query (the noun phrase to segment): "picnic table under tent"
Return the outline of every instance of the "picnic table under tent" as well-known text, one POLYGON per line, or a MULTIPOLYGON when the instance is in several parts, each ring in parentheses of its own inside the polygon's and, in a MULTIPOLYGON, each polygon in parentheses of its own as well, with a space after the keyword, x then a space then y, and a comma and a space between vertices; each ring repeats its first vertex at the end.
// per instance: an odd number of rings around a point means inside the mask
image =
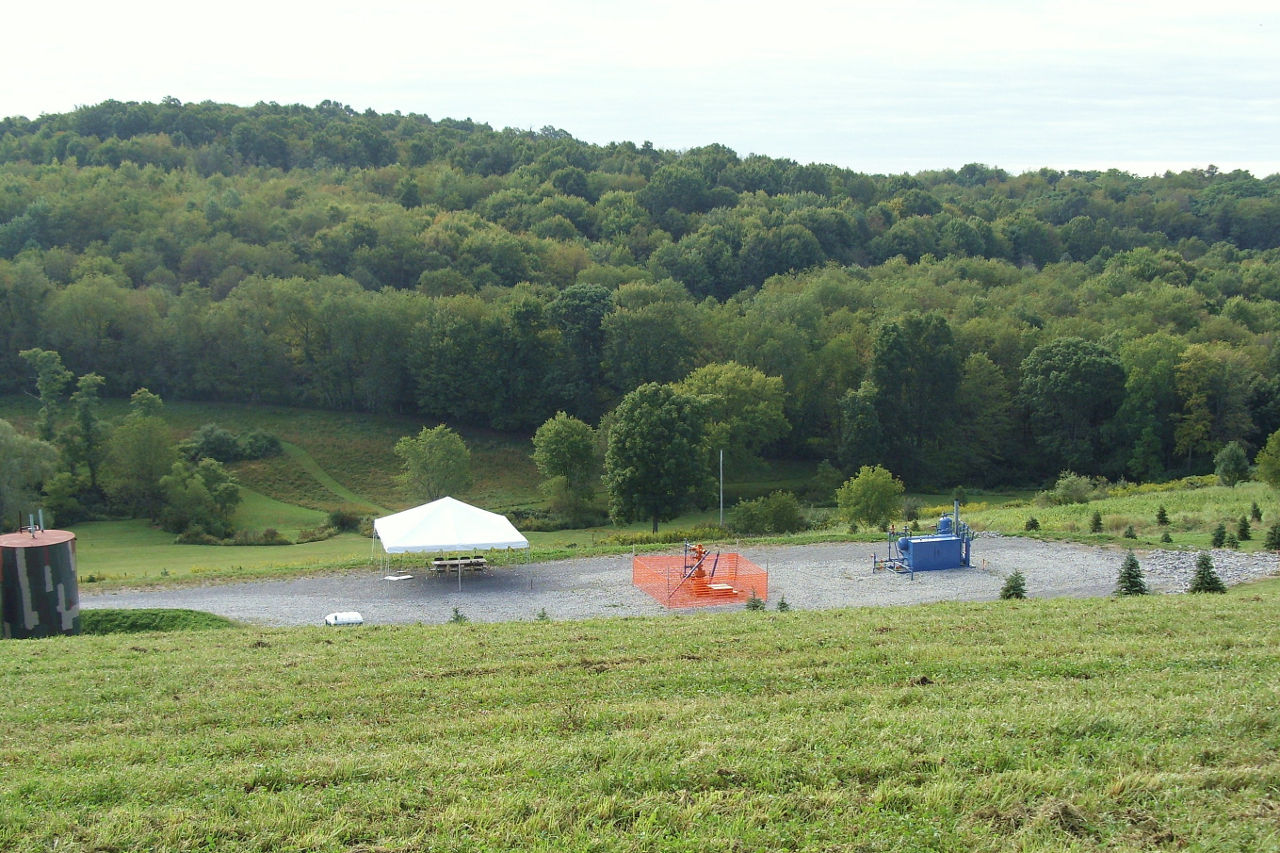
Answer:
MULTIPOLYGON (((529 548, 528 541, 505 516, 476 507, 450 497, 444 497, 432 502, 373 520, 377 539, 381 541, 385 553, 434 552, 448 553, 505 548, 529 548)), ((477 567, 477 558, 469 557, 434 561, 444 568, 457 568, 460 590, 463 566, 477 567)), ((478 564, 483 567, 483 557, 478 564)))

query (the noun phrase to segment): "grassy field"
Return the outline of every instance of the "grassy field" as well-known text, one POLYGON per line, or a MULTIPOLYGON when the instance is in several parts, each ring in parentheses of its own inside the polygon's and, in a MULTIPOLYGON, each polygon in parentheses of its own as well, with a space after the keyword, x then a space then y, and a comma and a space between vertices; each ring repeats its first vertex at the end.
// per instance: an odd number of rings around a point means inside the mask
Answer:
POLYGON ((6 702, 0 704, 0 850, 49 850, 598 850, 1280 850, 1280 711, 1274 622, 1280 583, 1267 582, 1212 596, 942 604, 900 610, 703 614, 679 618, 335 629, 253 629, 76 637, 0 643, 6 702))
POLYGON ((82 523, 72 528, 77 535, 77 569, 81 584, 87 588, 197 580, 244 580, 350 567, 368 567, 371 563, 371 540, 356 534, 344 534, 331 539, 294 546, 211 546, 174 544, 173 535, 160 530, 141 520, 82 523))
MULTIPOLYGON (((903 610, 697 614, 665 619, 320 629, 173 631, 180 624, 203 625, 198 614, 146 613, 102 628, 134 632, 0 644, 0 667, 9 701, 0 705, 0 849, 7 850, 913 850, 1280 850, 1280 712, 1274 620, 1280 580, 1233 589, 1228 595, 930 605, 903 610)), ((235 468, 246 488, 237 523, 294 537, 338 506, 379 513, 409 505, 394 483, 394 440, 423 426, 408 420, 277 409, 174 404, 166 414, 180 433, 213 421, 236 431, 263 428, 286 441, 285 455, 235 468)), ((371 540, 352 534, 294 546, 182 546, 141 520, 77 524, 79 573, 84 586, 247 579, 370 566, 371 540)), ((964 516, 977 527, 1017 534, 1034 514, 1044 536, 1113 543, 1133 524, 1139 547, 1159 547, 1156 507, 1166 506, 1175 547, 1202 548, 1219 521, 1231 528, 1256 500, 1263 512, 1251 549, 1280 516, 1280 499, 1259 484, 1134 494, 1065 507, 1034 507, 1026 494, 974 494, 964 516), (1104 515, 1104 534, 1087 533, 1094 510, 1104 515)), ((465 433, 478 477, 465 499, 501 511, 538 506, 537 479, 525 440, 491 433, 465 433)), ((619 530, 648 530, 638 524, 530 534, 534 560, 597 552, 619 530)), ((728 486, 727 500, 805 485, 810 466, 783 463, 728 486)), ((0 401, 0 415, 21 423, 34 412, 28 401, 0 401)), ((719 520, 715 509, 680 517, 671 528, 719 520)), ((927 522, 951 504, 939 495, 922 497, 927 522)), ((831 525, 789 540, 811 541, 848 535, 831 525)))
MULTIPOLYGON (((275 435, 288 445, 285 454, 274 459, 234 464, 233 469, 244 485, 283 502, 325 511, 350 504, 380 512, 404 508, 414 503, 393 480, 402 467, 392 448, 400 437, 417 434, 424 426, 436 426, 406 417, 226 403, 166 402, 162 414, 179 438, 207 423, 215 423, 236 433, 258 428, 275 435)), ((537 471, 530 457, 532 448, 528 438, 484 430, 459 428, 472 454, 476 483, 463 497, 503 511, 539 503, 537 471)), ((38 406, 33 398, 22 396, 0 397, 0 416, 26 431, 31 431, 38 406)), ((103 418, 121 417, 127 410, 127 401, 107 400, 102 403, 103 418)))
POLYGON ((1263 518, 1261 522, 1251 521, 1253 539, 1241 543, 1242 550, 1258 550, 1262 545, 1267 528, 1280 521, 1280 495, 1262 483, 1246 482, 1233 487, 1213 486, 1129 494, 1063 506, 1038 506, 1026 500, 1010 504, 976 503, 965 508, 963 515, 974 527, 1012 534, 1024 532, 1026 520, 1033 515, 1041 524, 1039 535, 1097 543, 1132 542, 1134 547, 1171 547, 1160 542, 1162 532, 1169 532, 1173 547, 1208 549, 1213 529, 1221 522, 1231 532, 1235 532, 1239 518, 1249 515, 1253 503, 1257 502, 1263 518), (1090 520, 1095 511, 1102 515, 1103 533, 1090 534, 1090 520), (1164 506, 1169 519, 1168 526, 1157 525, 1156 518, 1159 506, 1164 506), (1124 540, 1123 535, 1129 525, 1134 528, 1137 540, 1124 540))

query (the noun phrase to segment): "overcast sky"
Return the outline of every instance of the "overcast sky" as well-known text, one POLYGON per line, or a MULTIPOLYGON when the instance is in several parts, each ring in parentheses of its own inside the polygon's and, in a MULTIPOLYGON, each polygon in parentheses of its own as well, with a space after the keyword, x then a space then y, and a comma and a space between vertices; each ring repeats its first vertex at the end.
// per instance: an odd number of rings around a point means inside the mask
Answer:
POLYGON ((0 56, 0 116, 58 113, 109 99, 303 103, 332 99, 356 108, 474 119, 499 128, 556 126, 587 142, 650 141, 659 148, 683 149, 718 141, 736 150, 882 173, 913 172, 980 162, 1017 172, 1039 168, 1119 168, 1145 175, 1186 168, 1245 168, 1260 176, 1280 172, 1280 3, 1245 0, 1210 2, 965 0, 795 0, 773 3, 667 0, 622 4, 582 0, 484 0, 279 3, 269 0, 190 4, 144 0, 23 2, 0 14, 7 35, 0 56))

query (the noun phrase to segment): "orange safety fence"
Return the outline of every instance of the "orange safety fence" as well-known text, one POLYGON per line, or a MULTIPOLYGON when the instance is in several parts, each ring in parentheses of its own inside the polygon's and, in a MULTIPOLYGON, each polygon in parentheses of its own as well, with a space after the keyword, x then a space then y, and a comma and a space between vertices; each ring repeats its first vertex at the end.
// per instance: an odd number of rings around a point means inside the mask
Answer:
POLYGON ((667 607, 694 607, 746 602, 753 596, 766 601, 768 596, 768 573, 739 554, 708 553, 701 565, 701 573, 694 570, 696 563, 692 555, 637 555, 633 557, 633 585, 667 607))

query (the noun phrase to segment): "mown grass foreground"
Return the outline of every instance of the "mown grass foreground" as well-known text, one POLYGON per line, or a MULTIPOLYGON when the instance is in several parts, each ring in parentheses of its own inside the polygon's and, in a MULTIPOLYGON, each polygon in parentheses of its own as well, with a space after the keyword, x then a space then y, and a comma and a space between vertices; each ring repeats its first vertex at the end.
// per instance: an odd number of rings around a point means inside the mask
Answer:
POLYGON ((1280 735, 1276 615, 1280 581, 1211 596, 1005 602, 819 612, 703 614, 675 618, 335 629, 253 629, 76 637, 0 643, 6 702, 0 704, 4 773, 0 775, 0 848, 7 850, 892 850, 1109 849, 1274 850, 1280 847, 1280 735))

